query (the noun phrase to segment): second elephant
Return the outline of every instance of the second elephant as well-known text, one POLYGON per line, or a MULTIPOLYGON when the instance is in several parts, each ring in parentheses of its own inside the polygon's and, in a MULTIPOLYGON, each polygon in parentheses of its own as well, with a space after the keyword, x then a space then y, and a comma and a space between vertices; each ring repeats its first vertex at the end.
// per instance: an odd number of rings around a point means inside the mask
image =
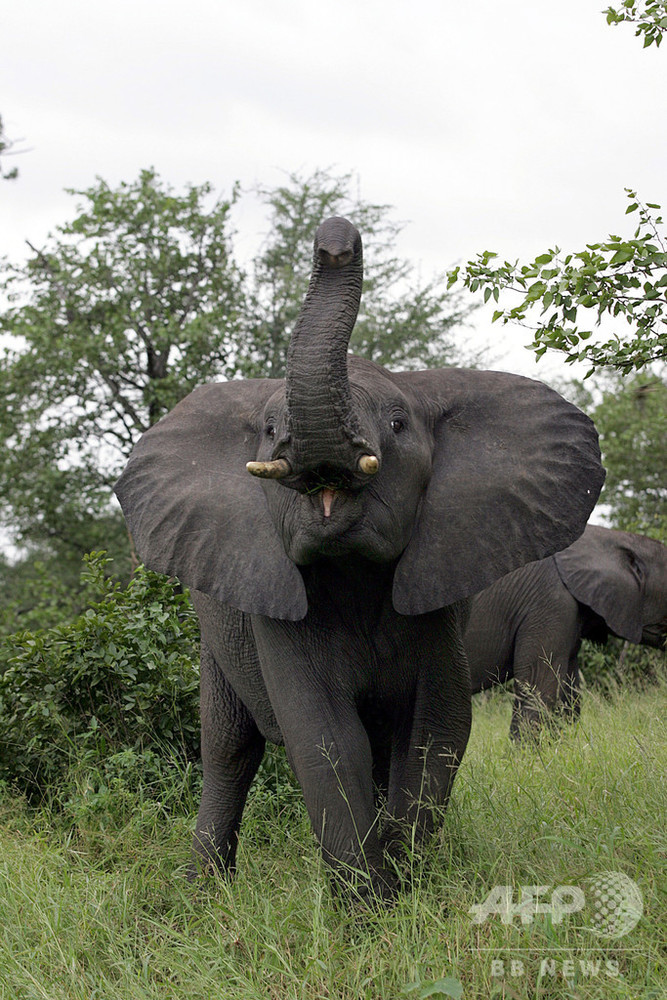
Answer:
POLYGON ((589 525, 581 537, 565 550, 510 573, 474 598, 465 643, 469 659, 473 693, 514 678, 515 699, 510 733, 518 737, 523 727, 539 724, 545 713, 560 707, 568 716, 578 711, 579 691, 578 655, 583 638, 605 643, 610 634, 638 643, 660 648, 667 637, 667 546, 645 536, 589 525))

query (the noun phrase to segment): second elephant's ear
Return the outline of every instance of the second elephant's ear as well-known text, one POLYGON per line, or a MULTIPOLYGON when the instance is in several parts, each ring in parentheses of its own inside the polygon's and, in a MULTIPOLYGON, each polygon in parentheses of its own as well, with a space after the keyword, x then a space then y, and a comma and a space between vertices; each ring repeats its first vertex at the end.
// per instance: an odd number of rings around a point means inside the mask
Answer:
POLYGON ((422 614, 477 593, 520 565, 541 559, 569 545, 582 533, 604 481, 597 435, 590 418, 542 383, 506 373, 455 369, 401 374, 400 387, 433 407, 435 443, 432 474, 411 539, 398 564, 394 579, 394 607, 402 614, 422 614))
POLYGON ((590 608, 603 619, 613 633, 634 643, 641 643, 643 627, 642 606, 647 569, 635 548, 631 534, 591 525, 575 543, 555 556, 558 572, 567 589, 578 602, 590 608))
POLYGON ((247 473, 245 463, 256 458, 261 417, 266 402, 283 383, 270 380, 249 380, 210 384, 196 389, 141 438, 115 488, 138 554, 149 569, 178 576, 183 583, 245 612, 296 620, 306 615, 307 603, 302 576, 287 556, 272 523, 260 481, 247 473))

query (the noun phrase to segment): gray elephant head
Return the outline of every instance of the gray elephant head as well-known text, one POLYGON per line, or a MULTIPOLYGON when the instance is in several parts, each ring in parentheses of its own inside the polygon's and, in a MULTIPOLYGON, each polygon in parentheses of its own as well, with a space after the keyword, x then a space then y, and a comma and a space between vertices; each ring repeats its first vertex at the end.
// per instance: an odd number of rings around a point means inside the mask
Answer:
POLYGON ((667 547, 655 540, 641 535, 589 525, 580 539, 567 549, 556 554, 555 561, 561 579, 568 590, 579 603, 590 608, 603 619, 612 633, 631 642, 660 647, 667 637, 667 547))
POLYGON ((285 381, 260 379, 212 384, 196 389, 142 438, 116 488, 140 557, 153 569, 179 576, 184 583, 248 613, 298 621, 308 612, 302 569, 317 560, 363 560, 392 567, 394 608, 403 615, 420 615, 474 594, 516 567, 564 548, 582 533, 603 481, 596 432, 586 416, 541 383, 505 373, 455 369, 392 373, 368 361, 347 355, 347 345, 356 319, 362 284, 362 248, 358 231, 343 218, 325 221, 316 233, 312 280, 291 340, 285 381))

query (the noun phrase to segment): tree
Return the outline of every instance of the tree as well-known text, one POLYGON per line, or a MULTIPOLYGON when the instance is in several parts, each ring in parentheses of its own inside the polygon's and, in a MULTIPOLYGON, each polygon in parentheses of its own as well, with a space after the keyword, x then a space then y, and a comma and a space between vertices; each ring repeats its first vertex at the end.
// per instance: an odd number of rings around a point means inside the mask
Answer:
POLYGON ((396 255, 395 244, 403 225, 389 218, 390 206, 365 202, 352 192, 352 174, 336 176, 320 169, 308 177, 290 173, 286 184, 258 190, 268 210, 270 231, 254 263, 248 296, 247 335, 238 345, 238 363, 243 375, 282 377, 290 335, 306 291, 312 263, 313 233, 326 217, 342 214, 350 219, 362 233, 364 249, 364 283, 359 317, 349 346, 353 352, 390 367, 407 368, 431 367, 468 361, 454 342, 453 329, 466 319, 472 308, 461 304, 461 297, 446 290, 444 279, 421 283, 415 279, 413 265, 396 255))
POLYGON ((534 337, 531 345, 539 358, 550 348, 565 353, 567 362, 585 361, 590 364, 589 376, 597 369, 610 366, 626 374, 667 358, 667 244, 661 215, 651 215, 660 205, 640 203, 634 190, 626 189, 630 200, 626 213, 639 212, 639 223, 631 239, 611 234, 605 242, 588 244, 584 250, 562 256, 557 247, 539 255, 529 264, 509 263, 496 264, 498 254, 486 251, 477 255, 476 259, 449 272, 450 288, 460 280, 472 292, 483 291, 485 302, 492 298, 498 303, 501 292, 511 292, 518 296, 517 304, 493 312, 493 321, 525 323, 527 314, 538 310, 541 318, 531 327, 534 337), (633 330, 628 337, 615 332, 605 340, 593 340, 594 328, 608 317, 617 322, 624 320, 633 330), (578 309, 593 311, 593 322, 582 329, 578 324, 578 309))
POLYGON ((349 210, 363 231, 368 261, 364 303, 352 348, 376 360, 406 367, 426 366, 456 359, 451 330, 471 309, 459 307, 457 297, 432 284, 420 285, 412 279, 412 266, 396 257, 393 247, 400 225, 389 220, 387 206, 369 204, 349 195, 351 179, 318 172, 304 180, 292 174, 286 185, 260 192, 269 209, 270 232, 248 278, 234 262, 230 230, 230 210, 238 192, 207 207, 212 188, 207 183, 178 195, 151 170, 144 170, 136 182, 113 189, 101 178, 92 189, 70 192, 83 200, 73 221, 58 228, 43 249, 33 248, 27 265, 4 267, 4 286, 12 305, 0 318, 0 331, 11 336, 15 346, 0 362, 4 392, 0 428, 5 447, 0 456, 0 519, 21 541, 38 547, 41 561, 48 561, 48 550, 71 563, 68 573, 76 578, 82 554, 105 548, 123 576, 128 541, 119 514, 110 507, 111 488, 138 436, 199 383, 216 378, 281 376, 288 343, 310 273, 314 230, 325 216, 349 210))
POLYGON ((648 372, 630 377, 607 371, 592 379, 592 391, 580 384, 576 402, 592 417, 600 433, 603 461, 608 472, 600 498, 600 506, 608 508, 611 525, 617 529, 638 532, 667 543, 667 378, 648 372))
POLYGON ((113 190, 102 180, 88 190, 70 192, 83 200, 73 221, 58 228, 42 250, 31 247, 32 256, 24 266, 4 265, 2 285, 12 304, 0 318, 0 329, 15 345, 0 361, 3 390, 0 430, 5 445, 0 460, 1 517, 22 542, 44 543, 81 554, 92 549, 109 548, 108 539, 122 532, 120 516, 110 510, 111 486, 137 437, 201 380, 228 373, 229 354, 242 297, 241 276, 231 257, 229 212, 233 199, 219 199, 207 208, 211 185, 189 186, 185 194, 177 196, 152 170, 143 170, 138 180, 113 190))
POLYGON ((636 26, 635 35, 644 39, 643 44, 645 48, 653 44, 658 47, 667 28, 667 2, 663 0, 645 0, 640 4, 635 0, 624 0, 621 8, 608 8, 604 11, 606 15, 608 24, 618 24, 624 22, 634 23, 636 26))
MULTIPOLYGON (((485 303, 492 297, 498 304, 501 292, 513 292, 518 304, 494 311, 493 321, 516 322, 525 326, 527 313, 540 309, 540 319, 532 328, 534 338, 531 347, 540 358, 549 348, 565 353, 567 362, 586 361, 591 365, 586 378, 599 368, 611 367, 625 374, 667 359, 667 244, 662 216, 651 214, 660 210, 660 204, 640 202, 633 190, 626 188, 630 201, 625 214, 639 212, 639 223, 631 239, 610 234, 606 241, 588 244, 584 250, 562 256, 557 247, 539 255, 529 264, 509 263, 498 264, 496 252, 485 251, 469 262, 450 271, 448 279, 450 289, 460 281, 472 292, 483 291, 485 303), (600 328, 604 320, 624 320, 633 328, 630 336, 621 336, 615 327, 610 335, 601 330, 604 340, 593 340, 593 328, 581 328, 577 325, 578 309, 596 312, 595 326, 600 328)), ((667 28, 667 0, 623 0, 621 8, 610 7, 605 11, 608 25, 627 21, 637 25, 635 35, 644 37, 644 48, 654 43, 658 47, 667 28)))

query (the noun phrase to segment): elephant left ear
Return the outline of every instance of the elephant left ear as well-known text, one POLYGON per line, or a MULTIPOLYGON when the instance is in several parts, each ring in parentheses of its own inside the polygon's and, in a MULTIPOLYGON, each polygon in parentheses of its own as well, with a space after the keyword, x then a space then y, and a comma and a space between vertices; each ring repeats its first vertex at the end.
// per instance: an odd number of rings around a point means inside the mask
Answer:
POLYGON ((394 578, 394 607, 402 614, 422 614, 477 593, 521 565, 547 557, 572 543, 583 531, 604 481, 597 434, 590 418, 542 383, 507 373, 453 369, 395 375, 406 394, 415 394, 433 412, 435 442, 432 474, 411 539, 398 564, 394 578))
POLYGON ((256 459, 261 415, 268 399, 283 388, 283 382, 262 379, 209 384, 198 388, 142 436, 115 488, 139 556, 149 569, 177 576, 186 585, 247 613, 294 620, 303 619, 308 608, 302 576, 288 557, 272 522, 261 483, 246 471, 246 462, 256 459))
POLYGON ((590 608, 603 619, 610 630, 616 635, 634 643, 641 643, 643 628, 642 606, 647 575, 645 565, 637 550, 636 540, 631 534, 589 524, 580 540, 555 556, 556 565, 563 583, 578 602, 590 608))

